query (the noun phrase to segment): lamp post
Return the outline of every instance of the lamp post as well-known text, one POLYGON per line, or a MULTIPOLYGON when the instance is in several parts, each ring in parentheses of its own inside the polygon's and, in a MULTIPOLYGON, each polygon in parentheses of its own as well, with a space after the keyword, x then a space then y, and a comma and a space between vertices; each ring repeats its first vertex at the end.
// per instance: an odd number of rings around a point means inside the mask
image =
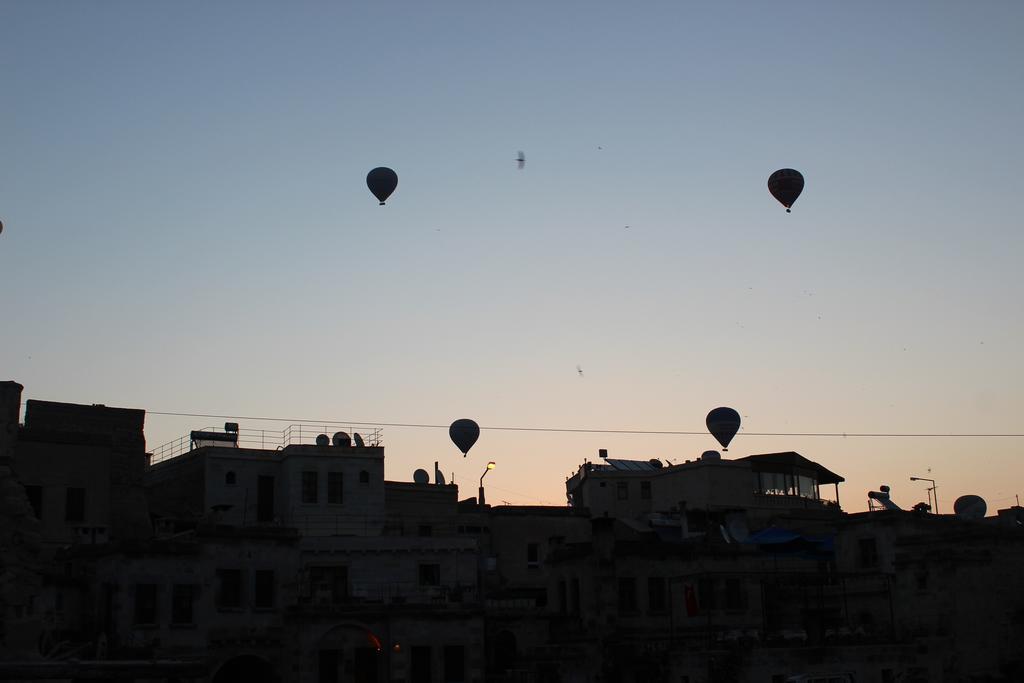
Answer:
POLYGON ((483 480, 487 473, 491 470, 495 468, 496 462, 491 461, 487 463, 486 468, 480 478, 478 496, 479 505, 482 507, 485 504, 485 500, 483 484, 483 480))
POLYGON ((939 510, 937 498, 937 487, 934 479, 924 478, 912 476, 909 480, 914 481, 926 481, 931 483, 932 485, 930 489, 928 489, 930 493, 930 500, 934 495, 934 508, 935 514, 939 514, 939 510))

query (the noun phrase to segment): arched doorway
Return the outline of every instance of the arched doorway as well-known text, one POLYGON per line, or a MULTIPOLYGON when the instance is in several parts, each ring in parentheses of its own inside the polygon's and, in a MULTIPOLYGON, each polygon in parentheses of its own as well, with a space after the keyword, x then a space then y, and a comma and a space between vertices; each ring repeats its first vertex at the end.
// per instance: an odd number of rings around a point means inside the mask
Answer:
POLYGON ((234 683, 242 681, 246 683, 274 683, 276 679, 273 673, 273 667, 266 659, 253 655, 240 655, 228 660, 221 665, 212 679, 212 683, 234 683))
POLYGON ((352 622, 337 625, 325 632, 318 642, 316 654, 318 683, 376 683, 385 680, 386 663, 381 641, 367 625, 352 622))

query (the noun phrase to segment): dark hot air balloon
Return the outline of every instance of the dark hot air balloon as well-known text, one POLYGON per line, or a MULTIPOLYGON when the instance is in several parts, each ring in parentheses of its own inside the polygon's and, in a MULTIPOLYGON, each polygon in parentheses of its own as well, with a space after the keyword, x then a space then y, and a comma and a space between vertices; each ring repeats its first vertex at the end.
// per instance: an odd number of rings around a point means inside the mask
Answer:
POLYGON ((397 186, 398 180, 398 176, 392 169, 385 167, 378 167, 371 170, 368 174, 366 179, 367 185, 371 192, 379 201, 380 205, 384 205, 388 197, 393 193, 397 186))
POLYGON ((768 180, 768 188, 770 192, 786 209, 787 213, 800 195, 804 186, 804 179, 801 173, 793 169, 780 169, 771 174, 768 180))
POLYGON ((739 413, 730 407, 719 407, 707 413, 706 424, 709 431, 718 441, 722 446, 724 450, 728 451, 728 445, 740 428, 741 421, 739 413))
POLYGON ((449 432, 450 437, 453 442, 459 449, 465 457, 478 439, 480 434, 480 429, 477 423, 473 420, 464 418, 456 420, 450 425, 449 432))

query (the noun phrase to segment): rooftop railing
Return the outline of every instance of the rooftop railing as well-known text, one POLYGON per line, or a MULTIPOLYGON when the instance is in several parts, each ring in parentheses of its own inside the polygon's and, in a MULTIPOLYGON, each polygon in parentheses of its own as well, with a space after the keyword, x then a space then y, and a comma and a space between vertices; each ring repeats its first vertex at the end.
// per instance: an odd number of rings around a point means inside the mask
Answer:
POLYGON ((358 433, 365 446, 382 446, 382 429, 378 427, 358 426, 324 425, 296 423, 279 430, 247 428, 241 427, 236 431, 227 431, 222 427, 207 427, 166 443, 154 449, 149 460, 151 465, 177 457, 199 447, 196 442, 204 440, 192 438, 198 432, 215 435, 237 435, 237 439, 230 442, 217 439, 216 442, 231 447, 265 450, 280 450, 287 446, 303 444, 314 445, 319 435, 324 434, 330 439, 336 432, 346 432, 353 441, 358 433))

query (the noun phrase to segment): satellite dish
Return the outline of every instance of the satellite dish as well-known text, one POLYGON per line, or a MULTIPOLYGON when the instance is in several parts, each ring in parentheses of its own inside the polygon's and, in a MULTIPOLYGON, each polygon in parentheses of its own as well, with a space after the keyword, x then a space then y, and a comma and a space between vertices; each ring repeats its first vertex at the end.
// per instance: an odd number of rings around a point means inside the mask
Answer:
POLYGON ((657 469, 659 469, 663 467, 663 466, 662 462, 658 459, 657 458, 653 458, 649 460, 649 464, 653 467, 657 469))
POLYGON ((439 485, 445 485, 446 481, 444 475, 439 469, 435 471, 435 483, 439 485))
POLYGON ((414 482, 418 484, 429 484, 429 475, 427 471, 423 469, 416 469, 413 475, 414 482))
POLYGON ((351 440, 349 435, 346 432, 340 431, 334 434, 332 438, 332 442, 335 447, 347 447, 351 446, 351 440))
POLYGON ((965 495, 956 499, 954 503, 954 512, 958 518, 966 520, 979 520, 984 518, 987 511, 987 505, 984 499, 976 495, 965 495))
POLYGON ((319 434, 316 438, 316 446, 327 446, 331 443, 329 437, 325 434, 319 434))
POLYGON ((359 433, 354 433, 353 436, 355 446, 361 448, 365 446, 363 438, 359 433))
POLYGON ((709 450, 702 453, 701 460, 721 460, 721 454, 717 451, 709 450))
POLYGON ((750 535, 745 516, 741 514, 730 514, 726 516, 725 528, 729 535, 735 542, 742 543, 746 542, 750 535))
POLYGON ((480 429, 477 423, 470 419, 463 418, 455 421, 450 425, 449 434, 452 441, 466 457, 469 451, 479 438, 480 433, 480 429))
POLYGON ((709 412, 706 418, 706 425, 709 431, 723 447, 723 450, 728 450, 728 445, 740 428, 741 422, 739 413, 734 409, 727 407, 718 407, 709 412))

